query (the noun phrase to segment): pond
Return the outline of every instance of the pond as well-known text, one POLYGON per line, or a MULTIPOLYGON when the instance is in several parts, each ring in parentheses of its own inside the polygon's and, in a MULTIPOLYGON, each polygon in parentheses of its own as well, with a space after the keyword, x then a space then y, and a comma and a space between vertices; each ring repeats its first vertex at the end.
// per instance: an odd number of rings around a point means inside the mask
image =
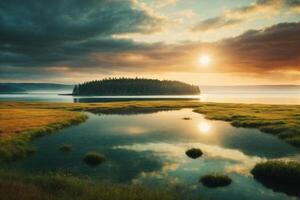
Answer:
POLYGON ((265 187, 260 183, 254 180, 249 172, 256 163, 271 158, 278 158, 295 157, 299 152, 296 148, 289 145, 271 135, 263 133, 255 129, 235 128, 226 122, 209 120, 205 119, 203 115, 194 112, 190 108, 181 110, 134 114, 135 115, 101 114, 97 115, 88 113, 89 118, 85 123, 58 131, 58 133, 50 135, 34 140, 33 145, 38 149, 35 154, 27 158, 14 163, 7 167, 29 172, 66 171, 79 176, 87 176, 92 179, 118 183, 130 183, 141 184, 151 187, 166 187, 179 193, 186 199, 201 199, 244 200, 283 200, 292 198, 283 193, 276 192, 265 187), (223 172, 228 174, 233 180, 232 184, 226 187, 214 188, 208 188, 199 183, 199 177, 212 172, 223 172), (107 161, 96 167, 90 167, 83 162, 84 155, 90 151, 97 151, 105 155, 107 161), (185 151, 190 148, 200 148, 203 152, 203 156, 197 159, 191 159, 185 155, 185 151), (69 144, 73 146, 71 152, 61 152, 58 147, 63 144, 69 144))

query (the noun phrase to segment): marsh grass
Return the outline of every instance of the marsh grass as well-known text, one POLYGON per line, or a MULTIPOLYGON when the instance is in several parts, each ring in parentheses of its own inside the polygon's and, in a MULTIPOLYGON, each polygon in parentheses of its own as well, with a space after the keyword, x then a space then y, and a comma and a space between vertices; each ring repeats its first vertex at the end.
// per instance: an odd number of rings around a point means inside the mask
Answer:
POLYGON ((28 143, 33 139, 66 127, 83 122, 88 118, 80 113, 62 110, 38 109, 0 109, 0 118, 1 116, 0 125, 1 129, 0 142, 0 161, 13 161, 31 154, 35 151, 33 147, 28 143))
POLYGON ((96 152, 90 152, 86 154, 84 158, 85 163, 91 166, 96 166, 102 163, 106 160, 104 155, 101 154, 96 152))
POLYGON ((97 199, 106 200, 111 200, 115 199, 122 200, 172 200, 179 199, 175 194, 165 189, 149 189, 139 185, 120 185, 116 184, 91 181, 89 179, 77 177, 68 174, 56 173, 51 173, 44 175, 26 175, 14 172, 0 171, 0 194, 1 200, 68 200, 93 200, 97 199))
POLYGON ((296 161, 273 160, 269 160, 271 161, 268 161, 256 164, 254 168, 251 171, 251 172, 256 180, 260 181, 262 183, 266 186, 275 190, 275 191, 279 191, 284 192, 291 195, 300 195, 299 187, 300 183, 300 162, 296 161))
POLYGON ((31 147, 28 142, 37 137, 86 120, 86 116, 78 112, 69 112, 72 111, 87 111, 99 114, 126 114, 149 113, 167 110, 174 110, 184 108, 194 108, 194 111, 203 114, 209 119, 221 120, 230 122, 233 126, 240 127, 257 128, 264 132, 273 134, 277 136, 281 139, 300 148, 300 106, 296 105, 273 105, 251 104, 209 103, 202 103, 198 101, 177 101, 136 101, 120 102, 98 103, 58 103, 22 102, 0 102, 0 160, 13 160, 24 157, 32 152, 31 147))
POLYGON ((217 174, 213 173, 215 174, 209 174, 204 176, 200 178, 200 182, 202 182, 202 184, 208 187, 222 187, 230 185, 232 181, 231 178, 226 175, 222 174, 217 174))
POLYGON ((200 149, 194 148, 192 148, 188 150, 184 153, 187 155, 187 156, 193 159, 195 159, 202 156, 203 154, 203 153, 200 149))
POLYGON ((153 102, 124 102, 102 103, 51 103, 29 102, 0 102, 0 162, 5 161, 13 161, 26 156, 33 152, 29 142, 33 139, 69 126, 80 123, 86 120, 87 116, 79 112, 73 112, 76 111, 88 111, 93 113, 116 114, 125 114, 148 113, 156 112, 164 110, 170 110, 182 108, 191 108, 198 104, 198 102, 190 101, 155 101, 153 102))
POLYGON ((207 104, 202 104, 194 110, 194 111, 205 115, 207 119, 221 120, 230 122, 233 126, 237 127, 256 128, 266 133, 270 133, 291 144, 300 148, 300 106, 296 105, 274 105, 252 104, 246 104, 212 103, 205 103, 207 104))
POLYGON ((72 145, 68 144, 64 144, 59 146, 59 150, 63 152, 68 152, 72 150, 72 145))
POLYGON ((185 117, 181 119, 185 120, 191 120, 191 118, 189 117, 185 117))

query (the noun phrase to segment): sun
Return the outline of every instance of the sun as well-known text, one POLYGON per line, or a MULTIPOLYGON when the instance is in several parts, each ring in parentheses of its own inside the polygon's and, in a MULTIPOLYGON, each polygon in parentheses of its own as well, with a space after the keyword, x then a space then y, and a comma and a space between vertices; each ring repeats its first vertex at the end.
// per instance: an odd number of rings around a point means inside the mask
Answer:
POLYGON ((200 56, 198 60, 199 65, 202 66, 208 66, 211 62, 211 57, 209 55, 205 54, 204 54, 200 56))

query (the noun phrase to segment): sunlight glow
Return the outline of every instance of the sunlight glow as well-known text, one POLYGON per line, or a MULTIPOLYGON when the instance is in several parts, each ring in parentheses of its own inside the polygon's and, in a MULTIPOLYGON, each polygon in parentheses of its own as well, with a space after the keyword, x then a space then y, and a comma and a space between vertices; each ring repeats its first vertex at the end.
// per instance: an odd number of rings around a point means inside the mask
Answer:
POLYGON ((206 122, 200 122, 198 125, 198 129, 199 129, 201 133, 206 134, 208 134, 210 132, 211 126, 206 122))
POLYGON ((204 54, 200 56, 198 60, 198 64, 201 66, 208 66, 211 62, 211 57, 209 55, 205 54, 204 54))

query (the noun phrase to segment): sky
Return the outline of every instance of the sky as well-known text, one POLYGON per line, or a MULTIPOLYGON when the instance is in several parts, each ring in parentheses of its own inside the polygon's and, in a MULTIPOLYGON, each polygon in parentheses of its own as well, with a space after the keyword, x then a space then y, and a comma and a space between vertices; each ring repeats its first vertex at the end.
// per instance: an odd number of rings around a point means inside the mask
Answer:
POLYGON ((300 0, 122 0, 0 0, 0 82, 35 82, 78 83, 86 81, 111 77, 139 77, 177 80, 200 85, 241 85, 300 84, 300 0), (211 61, 205 65, 198 60, 205 55, 211 61))

